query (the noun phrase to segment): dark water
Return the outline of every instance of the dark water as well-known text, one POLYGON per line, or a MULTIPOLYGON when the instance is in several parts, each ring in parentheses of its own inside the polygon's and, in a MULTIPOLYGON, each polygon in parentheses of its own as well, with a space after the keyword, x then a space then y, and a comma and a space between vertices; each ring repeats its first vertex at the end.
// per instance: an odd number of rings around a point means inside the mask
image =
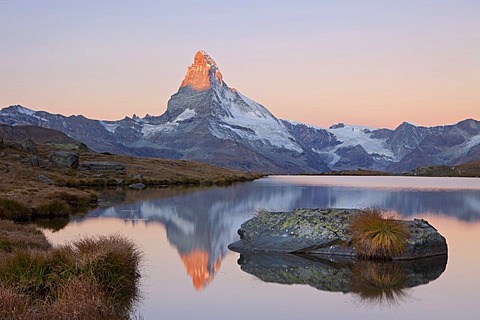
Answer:
POLYGON ((136 241, 145 253, 143 296, 138 312, 146 319, 316 319, 370 319, 374 317, 394 319, 415 319, 422 318, 445 319, 479 319, 480 311, 476 305, 480 295, 480 253, 476 244, 480 242, 480 179, 397 177, 291 177, 273 177, 227 187, 162 189, 139 192, 107 192, 103 198, 113 205, 93 210, 86 218, 72 222, 60 231, 46 233, 53 243, 63 243, 82 236, 117 233, 124 234, 136 241), (437 259, 409 264, 353 264, 348 261, 325 259, 314 260, 289 256, 241 256, 228 250, 226 245, 238 239, 236 232, 240 224, 260 209, 278 211, 299 208, 333 207, 356 208, 378 207, 396 211, 405 218, 421 217, 426 219, 446 237, 449 247, 449 259, 437 259))

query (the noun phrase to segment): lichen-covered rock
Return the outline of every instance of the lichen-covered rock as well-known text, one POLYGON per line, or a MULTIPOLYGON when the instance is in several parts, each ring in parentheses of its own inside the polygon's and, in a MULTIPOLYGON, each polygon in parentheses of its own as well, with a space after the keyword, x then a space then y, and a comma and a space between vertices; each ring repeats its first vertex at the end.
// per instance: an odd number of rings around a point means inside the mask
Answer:
MULTIPOLYGON (((240 252, 296 253, 319 255, 356 256, 355 250, 351 243, 351 237, 348 226, 352 217, 363 212, 357 209, 297 209, 292 212, 281 212, 277 213, 261 212, 255 217, 243 223, 238 231, 241 239, 229 245, 230 250, 240 252)), ((425 220, 416 219, 412 221, 403 221, 408 225, 410 232, 410 238, 407 242, 405 253, 400 256, 392 257, 397 260, 413 259, 447 254, 447 246, 445 238, 425 220)))
POLYGON ((432 226, 425 220, 421 219, 415 219, 409 223, 411 237, 407 244, 405 257, 412 259, 442 254, 447 254, 447 246, 446 239, 432 226))

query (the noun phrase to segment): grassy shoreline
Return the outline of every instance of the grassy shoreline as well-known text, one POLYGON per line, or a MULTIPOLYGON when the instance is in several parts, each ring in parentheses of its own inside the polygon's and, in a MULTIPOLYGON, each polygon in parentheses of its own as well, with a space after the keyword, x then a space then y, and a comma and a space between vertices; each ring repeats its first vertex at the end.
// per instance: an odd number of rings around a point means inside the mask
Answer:
POLYGON ((208 186, 213 185, 226 185, 236 182, 249 181, 260 178, 263 174, 242 172, 213 166, 198 162, 149 158, 137 158, 128 156, 96 153, 84 148, 79 148, 74 144, 68 143, 36 144, 32 141, 25 147, 25 143, 1 139, 0 148, 0 173, 2 177, 0 181, 0 219, 9 219, 17 221, 27 221, 38 218, 64 217, 87 211, 98 203, 98 191, 92 188, 112 187, 131 188, 188 185, 208 186), (51 161, 52 154, 66 151, 70 154, 74 154, 78 157, 79 167, 60 167, 51 161), (112 169, 108 167, 98 170, 89 170, 81 167, 83 163, 117 164, 122 170, 112 169))
POLYGON ((140 264, 142 255, 134 243, 123 237, 116 235, 81 239, 68 245, 52 247, 41 230, 34 226, 23 224, 33 222, 43 228, 60 229, 67 224, 71 216, 84 213, 99 204, 99 187, 112 187, 126 189, 141 189, 148 187, 190 185, 205 186, 230 184, 235 182, 250 181, 264 176, 256 173, 246 173, 189 161, 141 158, 118 155, 95 153, 77 143, 36 143, 28 139, 21 142, 0 139, 0 243, 0 319, 128 319, 139 297, 140 264), (62 166, 52 161, 57 151, 62 155, 74 155, 80 164, 62 166), (99 165, 101 170, 86 168, 82 163, 99 165), (53 224, 48 221, 56 217, 53 224))
POLYGON ((117 235, 94 238, 84 238, 67 245, 52 247, 42 232, 33 226, 16 224, 7 220, 0 220, 0 318, 7 319, 128 319, 140 296, 139 289, 140 270, 142 254, 132 241, 117 235))

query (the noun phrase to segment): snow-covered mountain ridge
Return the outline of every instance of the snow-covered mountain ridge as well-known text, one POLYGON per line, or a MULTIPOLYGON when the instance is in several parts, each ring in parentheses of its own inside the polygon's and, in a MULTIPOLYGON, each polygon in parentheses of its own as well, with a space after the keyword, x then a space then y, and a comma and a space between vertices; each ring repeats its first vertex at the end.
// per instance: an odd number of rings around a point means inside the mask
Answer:
POLYGON ((165 113, 159 116, 129 117, 116 121, 104 121, 88 119, 82 116, 70 116, 56 115, 41 111, 34 111, 21 106, 11 106, 0 110, 0 123, 12 125, 36 125, 62 131, 71 137, 84 143, 94 150, 143 156, 196 160, 236 169, 261 171, 267 173, 312 173, 332 170, 365 169, 396 171, 409 171, 419 166, 443 164, 450 165, 480 159, 480 122, 470 119, 451 125, 426 128, 405 122, 394 130, 337 124, 325 129, 291 121, 280 120, 264 107, 227 85, 215 61, 203 51, 198 51, 178 90, 169 101, 165 113))

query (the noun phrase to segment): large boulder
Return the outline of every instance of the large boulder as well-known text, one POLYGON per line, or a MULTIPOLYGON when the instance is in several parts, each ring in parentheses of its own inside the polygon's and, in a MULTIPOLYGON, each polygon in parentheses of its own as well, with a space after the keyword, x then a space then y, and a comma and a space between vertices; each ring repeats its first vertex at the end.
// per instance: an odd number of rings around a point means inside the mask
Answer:
POLYGON ((48 156, 48 158, 49 162, 54 166, 62 168, 70 168, 75 169, 78 167, 79 161, 79 156, 77 153, 64 151, 57 151, 52 153, 48 156))
MULTIPOLYGON (((241 252, 290 253, 318 255, 328 255, 356 257, 355 249, 352 244, 352 239, 349 227, 352 217, 363 212, 359 209, 297 209, 292 212, 281 212, 277 213, 261 212, 255 217, 243 223, 238 231, 241 239, 229 245, 230 250, 241 252)), ((406 243, 406 248, 404 254, 391 257, 395 260, 406 260, 447 254, 447 246, 445 238, 425 220, 417 219, 411 221, 401 221, 408 226, 410 236, 406 243)))

